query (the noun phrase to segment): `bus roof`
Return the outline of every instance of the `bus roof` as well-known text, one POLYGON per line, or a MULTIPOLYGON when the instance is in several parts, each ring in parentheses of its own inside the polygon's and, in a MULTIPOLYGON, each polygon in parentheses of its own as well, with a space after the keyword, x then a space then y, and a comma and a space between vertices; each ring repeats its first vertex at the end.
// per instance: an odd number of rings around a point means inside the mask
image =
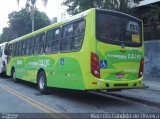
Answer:
POLYGON ((131 17, 142 22, 143 21, 135 17, 125 13, 118 11, 111 10, 105 9, 96 9, 100 11, 105 11, 115 13, 122 14, 126 16, 131 17))
POLYGON ((104 9, 100 9, 92 8, 83 12, 73 16, 66 20, 56 23, 50 25, 35 31, 20 37, 10 41, 9 43, 13 43, 20 40, 24 40, 23 39, 31 37, 37 34, 39 34, 48 30, 53 29, 51 28, 60 26, 65 23, 69 22, 73 20, 75 20, 79 18, 81 18, 87 16, 88 13, 92 11, 99 10, 100 11, 104 11, 116 13, 125 15, 129 17, 131 17, 138 20, 142 22, 141 20, 137 18, 132 16, 125 13, 120 12, 111 10, 104 9))
POLYGON ((56 27, 60 26, 65 23, 69 22, 73 20, 75 20, 79 18, 87 16, 88 13, 96 9, 94 8, 88 10, 73 16, 66 20, 56 23, 50 25, 35 31, 28 34, 15 39, 9 42, 9 43, 13 43, 19 40, 25 39, 26 37, 30 37, 43 32, 51 29, 54 27, 56 27))

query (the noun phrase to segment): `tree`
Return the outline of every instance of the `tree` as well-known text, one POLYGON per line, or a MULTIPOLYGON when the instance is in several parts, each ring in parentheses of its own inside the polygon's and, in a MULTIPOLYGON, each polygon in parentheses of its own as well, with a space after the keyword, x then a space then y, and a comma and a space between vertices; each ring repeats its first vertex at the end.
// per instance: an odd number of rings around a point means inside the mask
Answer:
MULTIPOLYGON (((13 12, 9 14, 9 21, 10 27, 15 33, 16 31, 17 36, 20 36, 31 32, 31 23, 30 12, 28 8, 25 8, 18 12, 13 12)), ((35 10, 35 30, 39 29, 45 26, 50 25, 51 22, 50 21, 47 15, 44 13, 37 10, 35 10)))
POLYGON ((3 28, 3 32, 0 36, 0 43, 7 42, 11 40, 12 38, 12 34, 11 36, 12 32, 8 27, 4 27, 6 28, 3 28))
MULTIPOLYGON (((7 27, 3 28, 3 33, 2 33, 0 42, 9 41, 15 38, 19 37, 28 33, 32 32, 31 27, 32 29, 32 21, 30 16, 30 12, 29 8, 25 7, 27 8, 24 8, 18 12, 16 11, 13 12, 8 15, 9 21, 8 20, 9 27, 7 27)), ((51 23, 51 22, 47 15, 43 12, 41 12, 37 10, 35 10, 35 30, 37 30, 46 26, 50 25, 51 23)))
MULTIPOLYGON (((35 12, 36 4, 37 0, 26 0, 26 6, 30 6, 31 11, 32 23, 32 33, 34 31, 35 25, 35 21, 34 16, 35 18, 35 12)), ((43 5, 46 6, 48 1, 49 0, 42 0, 43 5)), ((18 6, 20 1, 21 0, 17 0, 18 6)))
POLYGON ((63 0, 65 1, 61 4, 68 7, 67 12, 72 15, 79 13, 86 10, 90 8, 101 8, 106 9, 115 10, 128 13, 129 11, 130 13, 130 8, 134 6, 133 5, 136 3, 139 3, 140 0, 63 0))

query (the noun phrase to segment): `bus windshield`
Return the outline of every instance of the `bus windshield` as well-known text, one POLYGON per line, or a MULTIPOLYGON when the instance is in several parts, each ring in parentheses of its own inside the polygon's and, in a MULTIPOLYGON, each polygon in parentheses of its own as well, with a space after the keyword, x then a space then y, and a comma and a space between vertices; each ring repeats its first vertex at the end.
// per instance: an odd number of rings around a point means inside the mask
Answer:
POLYGON ((138 20, 134 18, 127 15, 116 12, 107 11, 103 11, 97 10, 97 39, 102 42, 107 43, 119 45, 123 44, 122 43, 127 46, 141 46, 142 44, 142 34, 141 36, 142 29, 142 25, 141 21, 138 20))

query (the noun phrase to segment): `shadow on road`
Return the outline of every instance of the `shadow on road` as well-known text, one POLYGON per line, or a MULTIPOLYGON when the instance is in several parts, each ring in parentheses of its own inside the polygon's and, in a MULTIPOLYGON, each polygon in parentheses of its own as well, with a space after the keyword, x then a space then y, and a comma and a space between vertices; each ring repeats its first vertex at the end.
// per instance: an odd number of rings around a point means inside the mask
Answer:
MULTIPOLYGON (((68 89, 54 88, 49 88, 48 93, 47 95, 41 95, 38 91, 37 86, 36 84, 25 81, 19 80, 18 86, 19 85, 24 86, 24 87, 33 89, 33 90, 37 90, 36 93, 33 91, 34 95, 37 96, 41 97, 42 96, 48 98, 48 97, 52 98, 61 99, 69 101, 76 103, 79 103, 83 105, 91 105, 91 104, 97 108, 100 108, 98 109, 108 106, 114 107, 120 106, 127 107, 132 105, 132 103, 128 102, 125 100, 119 99, 110 95, 105 94, 107 95, 106 96, 102 95, 99 95, 91 93, 86 91, 72 90, 68 89)), ((8 78, 4 77, 6 78, 2 80, 4 80, 12 82, 12 80, 9 76, 8 78)), ((54 105, 54 102, 53 103, 54 105)))

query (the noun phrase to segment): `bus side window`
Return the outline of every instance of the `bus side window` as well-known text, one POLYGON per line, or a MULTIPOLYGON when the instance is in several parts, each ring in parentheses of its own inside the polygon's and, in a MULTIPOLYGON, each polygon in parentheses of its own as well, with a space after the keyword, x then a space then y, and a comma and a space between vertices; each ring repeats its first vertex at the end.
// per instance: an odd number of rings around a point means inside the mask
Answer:
POLYGON ((47 39, 46 40, 45 53, 57 53, 59 50, 60 34, 60 29, 58 28, 54 29, 53 29, 47 32, 47 38, 46 36, 47 39))
POLYGON ((30 44, 29 55, 35 54, 34 53, 34 47, 35 41, 34 43, 35 39, 36 38, 32 37, 28 40, 30 40, 30 44))
POLYGON ((17 49, 18 53, 17 51, 17 56, 20 56, 20 43, 21 45, 20 40, 17 45, 17 49))
POLYGON ((53 53, 57 53, 59 50, 60 36, 60 29, 58 28, 59 29, 55 29, 53 35, 54 33, 53 37, 54 36, 53 40, 53 44, 52 49, 53 49, 53 53))
POLYGON ((22 50, 21 48, 22 52, 21 55, 24 56, 25 54, 26 49, 25 51, 26 48, 26 40, 22 40, 22 50))
POLYGON ((18 56, 21 56, 21 51, 22 53, 21 49, 22 45, 22 41, 19 41, 18 46, 18 56))
POLYGON ((73 39, 72 48, 73 51, 79 51, 81 48, 84 37, 85 25, 85 21, 83 20, 84 21, 76 22, 74 25, 74 34, 72 35, 74 35, 73 39))
POLYGON ((18 56, 18 42, 16 42, 15 47, 15 56, 18 56))
POLYGON ((29 37, 27 40, 26 38, 26 55, 29 55, 30 43, 30 42, 31 41, 29 37))
POLYGON ((16 44, 14 43, 13 42, 12 53, 13 58, 15 55, 15 50, 16 52, 15 48, 16 44))
POLYGON ((39 47, 38 54, 43 54, 44 48, 45 37, 45 33, 42 33, 40 36, 39 43, 39 47))
POLYGON ((60 47, 61 52, 66 52, 71 51, 72 38, 73 32, 73 24, 69 24, 69 25, 64 26, 62 29, 61 45, 61 49, 60 47))
POLYGON ((53 34, 53 30, 49 30, 48 32, 47 30, 46 40, 45 49, 45 53, 52 53, 52 46, 53 34))
POLYGON ((34 54, 38 54, 39 47, 40 35, 36 35, 38 36, 35 36, 35 41, 34 50, 34 54))
POLYGON ((11 56, 12 54, 12 50, 13 44, 9 44, 8 51, 8 55, 11 56))

